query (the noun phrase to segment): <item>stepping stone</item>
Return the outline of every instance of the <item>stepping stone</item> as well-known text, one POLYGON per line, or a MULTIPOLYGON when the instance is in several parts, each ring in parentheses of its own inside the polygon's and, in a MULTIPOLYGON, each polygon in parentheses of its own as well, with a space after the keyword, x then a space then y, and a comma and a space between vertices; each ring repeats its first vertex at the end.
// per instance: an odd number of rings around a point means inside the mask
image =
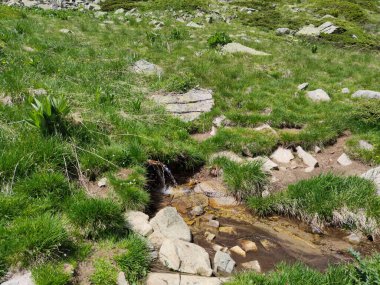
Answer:
POLYGON ((320 89, 318 89, 311 91, 307 92, 306 96, 313 101, 316 102, 330 101, 331 100, 329 96, 324 90, 320 89))
POLYGON ((249 47, 242 45, 243 44, 232 42, 234 43, 229 43, 223 46, 222 48, 222 52, 227 53, 246 53, 251 55, 266 56, 270 55, 270 54, 260 51, 258 51, 249 47))
POLYGON ((252 270, 258 273, 261 273, 261 267, 258 261, 256 260, 248 262, 246 262, 241 264, 242 267, 248 270, 252 270))
POLYGON ((217 251, 214 258, 214 272, 216 273, 220 271, 223 272, 230 273, 233 271, 236 264, 236 263, 231 257, 229 254, 221 251, 217 251))
POLYGON ((158 104, 165 106, 166 110, 171 113, 175 116, 179 117, 182 121, 189 122, 194 120, 200 117, 204 113, 211 111, 212 107, 214 106, 214 102, 212 94, 212 90, 207 89, 195 88, 183 94, 175 93, 163 94, 156 94, 151 97, 153 101, 154 101, 158 104))
POLYGON ((344 153, 338 158, 337 162, 341 165, 344 166, 348 166, 352 164, 352 163, 351 159, 347 156, 348 155, 344 153))
POLYGON ((132 69, 135 73, 147 75, 154 75, 161 76, 162 72, 163 74, 163 69, 160 67, 143 59, 134 63, 134 64, 132 67, 132 69))
POLYGON ((282 163, 286 164, 290 162, 290 161, 294 159, 294 157, 291 151, 282 147, 279 147, 271 156, 271 158, 280 163, 282 163))
POLYGON ((352 98, 358 98, 375 99, 380 99, 380 92, 368 90, 357 90, 352 96, 352 98))
POLYGON ((318 161, 310 154, 302 149, 303 148, 299 146, 295 149, 297 149, 297 154, 303 161, 308 167, 312 167, 313 168, 318 167, 318 161))
POLYGON ((209 256, 205 249, 195 244, 188 242, 176 239, 166 239, 163 243, 160 249, 159 254, 159 258, 162 264, 171 269, 177 271, 185 273, 196 274, 203 276, 212 276, 212 271, 209 256))
POLYGON ((380 197, 380 166, 373 168, 369 170, 365 173, 360 176, 363 178, 371 181, 375 184, 377 191, 377 193, 380 197))
POLYGON ((129 211, 125 213, 125 218, 127 225, 127 227, 131 229, 135 232, 145 237, 149 235, 153 232, 153 228, 149 222, 149 216, 142 212, 138 211, 129 211))

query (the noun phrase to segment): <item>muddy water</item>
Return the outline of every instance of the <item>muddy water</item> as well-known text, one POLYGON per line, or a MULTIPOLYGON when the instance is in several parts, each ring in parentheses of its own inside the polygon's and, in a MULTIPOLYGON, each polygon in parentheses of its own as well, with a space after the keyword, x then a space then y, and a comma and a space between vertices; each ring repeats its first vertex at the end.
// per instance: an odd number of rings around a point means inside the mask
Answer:
MULTIPOLYGON (((214 244, 229 248, 240 244, 240 240, 249 240, 255 242, 257 246, 257 251, 247 252, 245 257, 232 252, 231 256, 237 262, 236 271, 244 270, 242 263, 258 260, 263 272, 270 271, 280 262, 292 263, 300 261, 313 268, 323 271, 330 265, 352 260, 347 250, 352 248, 364 254, 370 254, 376 251, 380 251, 380 247, 378 243, 365 240, 359 245, 353 245, 343 239, 350 233, 336 229, 326 229, 325 234, 321 235, 312 234, 307 226, 299 222, 282 217, 274 217, 263 219, 256 217, 243 206, 236 207, 215 209, 207 206, 205 214, 199 217, 193 217, 188 213, 184 213, 183 208, 178 210, 191 229, 194 243, 203 247, 209 254, 212 261, 216 252, 213 248, 214 244), (204 217, 211 217, 219 222, 219 229, 210 227, 204 217), (205 239, 205 232, 211 232, 217 236, 210 242, 205 239), (231 232, 221 232, 220 229, 227 227, 231 232), (269 244, 271 246, 263 246, 269 244)), ((172 196, 163 194, 159 208, 172 205, 172 196)), ((159 272, 169 271, 157 261, 153 266, 152 271, 159 272)))

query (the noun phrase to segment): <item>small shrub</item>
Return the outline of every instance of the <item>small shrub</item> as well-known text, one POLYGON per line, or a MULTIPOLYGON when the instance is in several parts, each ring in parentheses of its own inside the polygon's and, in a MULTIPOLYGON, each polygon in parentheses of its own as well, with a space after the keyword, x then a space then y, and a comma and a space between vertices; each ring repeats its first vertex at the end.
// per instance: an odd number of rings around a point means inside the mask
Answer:
POLYGON ((70 220, 82 230, 85 237, 94 239, 108 234, 121 234, 124 227, 124 223, 121 208, 111 200, 103 199, 88 198, 81 195, 78 195, 69 202, 68 216, 70 220))
POLYGON ((116 285, 117 273, 117 271, 114 265, 113 265, 108 261, 103 259, 99 259, 94 261, 94 267, 95 271, 94 272, 90 277, 91 284, 96 285, 116 285))
POLYGON ((69 284, 71 277, 69 273, 64 272, 64 267, 62 264, 46 263, 48 264, 43 264, 36 267, 32 270, 32 275, 36 285, 65 285, 69 284))
POLYGON ((148 247, 146 243, 143 239, 136 235, 130 235, 126 242, 126 246, 127 252, 121 255, 116 258, 117 263, 124 272, 128 281, 133 284, 134 284, 141 279, 147 275, 149 269, 150 261, 150 255, 148 247))
POLYGON ((216 47, 225 45, 232 42, 231 38, 226 33, 222 32, 218 32, 216 33, 210 37, 209 37, 207 41, 209 46, 212 48, 216 48, 216 47))
POLYGON ((65 117, 69 114, 70 110, 68 103, 63 97, 55 98, 49 96, 41 100, 41 101, 34 97, 34 102, 31 104, 33 108, 32 112, 30 113, 30 117, 27 121, 33 126, 37 127, 41 131, 43 135, 66 134, 66 124, 65 117))
POLYGON ((313 45, 311 50, 313 51, 311 52, 315 54, 316 52, 317 54, 318 48, 316 45, 313 45))

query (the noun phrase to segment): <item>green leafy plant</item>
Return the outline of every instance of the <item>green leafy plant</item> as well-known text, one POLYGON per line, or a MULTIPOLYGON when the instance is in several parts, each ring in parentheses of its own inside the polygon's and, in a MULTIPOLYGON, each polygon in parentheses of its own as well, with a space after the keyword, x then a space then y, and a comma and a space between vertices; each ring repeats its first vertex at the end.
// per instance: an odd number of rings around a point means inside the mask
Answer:
POLYGON ((33 126, 37 127, 44 135, 65 134, 67 133, 66 118, 70 111, 70 108, 66 99, 62 97, 56 98, 48 96, 40 100, 34 97, 34 102, 31 103, 33 109, 27 122, 33 126))
POLYGON ((210 37, 209 37, 207 41, 209 46, 212 48, 216 48, 216 47, 225 45, 232 42, 231 38, 224 32, 218 32, 216 33, 210 37))

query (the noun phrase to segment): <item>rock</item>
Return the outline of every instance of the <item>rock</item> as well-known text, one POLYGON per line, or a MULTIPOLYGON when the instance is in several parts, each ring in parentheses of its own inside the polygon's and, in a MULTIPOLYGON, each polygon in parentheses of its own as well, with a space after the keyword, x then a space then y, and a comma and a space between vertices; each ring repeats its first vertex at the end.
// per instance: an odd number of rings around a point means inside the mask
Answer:
POLYGON ((129 283, 126 279, 124 272, 119 272, 117 278, 117 285, 129 285, 129 283))
POLYGON ((203 276, 212 276, 212 271, 210 263, 209 254, 201 247, 195 244, 180 240, 176 239, 166 239, 163 243, 160 249, 159 254, 159 258, 162 263, 167 267, 173 270, 193 274, 197 274, 203 276))
POLYGON ((201 206, 196 206, 191 210, 190 214, 194 216, 199 216, 203 214, 204 212, 204 208, 201 206))
POLYGON ((114 21, 110 20, 107 20, 103 21, 103 24, 108 25, 113 25, 114 23, 114 21))
POLYGON ((211 155, 210 160, 211 161, 212 161, 217 158, 225 158, 229 159, 229 160, 240 164, 245 162, 245 160, 238 155, 233 152, 229 151, 220 151, 222 152, 215 153, 211 155))
POLYGON ((36 89, 30 88, 29 90, 29 94, 33 96, 43 96, 47 95, 47 91, 45 89, 41 88, 36 89))
POLYGON ((309 85, 309 83, 305 82, 307 83, 303 83, 299 85, 298 85, 297 89, 301 91, 307 89, 307 88, 309 85))
POLYGON ((221 285, 228 280, 226 278, 210 277, 196 276, 186 275, 181 275, 177 273, 149 273, 145 284, 148 285, 221 285))
POLYGON ((248 240, 241 240, 240 243, 241 246, 245 252, 248 252, 253 251, 253 252, 257 251, 257 246, 255 242, 248 240))
POLYGON ((141 60, 136 61, 132 67, 132 69, 135 73, 147 75, 154 75, 161 76, 161 75, 163 72, 162 68, 158 66, 143 59, 141 60))
POLYGON ((234 207, 238 205, 239 205, 239 203, 234 197, 230 196, 225 196, 221 197, 217 197, 209 198, 209 206, 216 209, 221 208, 234 207))
POLYGON ((205 234, 204 234, 207 241, 210 242, 216 237, 216 235, 207 231, 206 230, 205 234))
POLYGON ((30 52, 34 52, 35 50, 32 48, 28 46, 24 46, 22 47, 24 51, 30 52))
POLYGON ((324 23, 318 27, 318 28, 322 34, 336 34, 340 33, 344 31, 345 30, 339 27, 334 25, 334 24, 330 22, 326 22, 324 23))
POLYGON ((364 140, 360 140, 359 143, 359 148, 363 150, 370 151, 372 151, 374 148, 374 146, 368 142, 364 140))
POLYGON ((261 156, 250 159, 249 161, 258 161, 262 163, 262 166, 263 170, 269 172, 271 170, 278 170, 279 168, 279 166, 274 162, 272 160, 265 156, 261 156))
POLYGON ((155 217, 150 220, 150 224, 154 230, 155 238, 160 238, 160 234, 161 235, 166 238, 179 239, 185 241, 191 241, 191 234, 190 230, 182 218, 178 213, 176 209, 172 207, 165 207, 158 212, 155 217))
POLYGON ((226 234, 232 235, 237 234, 236 229, 234 227, 230 226, 224 226, 219 228, 219 232, 224 233, 228 233, 226 234))
POLYGON ((350 89, 348 88, 344 88, 340 91, 344 94, 349 94, 350 93, 350 89))
POLYGON ((125 12, 123 8, 120 8, 116 10, 115 11, 114 13, 115 15, 122 14, 125 12))
POLYGON ((171 205, 175 207, 179 212, 183 214, 187 214, 190 211, 195 207, 199 206, 203 208, 203 207, 207 207, 209 203, 209 200, 207 196, 202 193, 197 193, 191 192, 191 193, 183 195, 179 194, 180 195, 176 198, 174 193, 174 197, 171 203, 171 205))
POLYGON ((212 90, 199 88, 195 88, 183 94, 177 93, 160 94, 156 94, 151 97, 153 101, 164 106, 167 111, 178 117, 183 121, 188 122, 192 121, 198 118, 202 114, 210 111, 214 105, 214 102, 212 94, 212 90))
POLYGON ((261 124, 263 125, 259 125, 259 126, 254 128, 255 131, 261 131, 265 130, 263 131, 267 130, 271 132, 275 135, 279 135, 277 133, 270 125, 266 124, 261 124))
POLYGON ((315 146, 314 148, 314 152, 317 153, 321 153, 322 150, 321 149, 319 146, 315 146))
POLYGON ((209 206, 215 208, 228 207, 232 207, 238 205, 239 203, 234 197, 230 196, 227 189, 223 184, 216 180, 207 180, 197 184, 193 191, 196 193, 202 193, 208 197, 209 197, 209 206))
POLYGON ((273 248, 277 246, 268 240, 266 239, 262 239, 264 240, 260 240, 261 245, 267 250, 271 250, 269 249, 273 248))
POLYGON ((219 116, 215 118, 214 119, 212 123, 213 123, 213 126, 218 127, 218 128, 223 126, 228 125, 231 123, 224 115, 220 115, 222 116, 219 116))
POLYGON ((11 106, 13 105, 12 98, 10 96, 6 96, 4 97, 0 97, 0 103, 4 105, 5 106, 11 106))
POLYGON ((248 262, 246 262, 241 264, 242 267, 249 270, 252 270, 258 273, 261 273, 261 267, 258 261, 256 260, 248 262))
POLYGON ((312 155, 307 152, 303 150, 301 146, 299 146, 295 149, 297 149, 297 154, 303 161, 308 167, 312 167, 313 168, 318 167, 318 162, 312 155))
POLYGON ((246 253, 243 249, 236 245, 237 246, 235 246, 231 248, 230 247, 230 251, 241 256, 246 257, 246 253))
POLYGON ((228 273, 232 273, 236 263, 231 257, 229 254, 221 251, 217 251, 214 258, 214 271, 215 273, 219 272, 219 271, 228 273))
POLYGON ((103 177, 105 178, 101 178, 98 182, 98 184, 97 182, 98 187, 106 187, 107 185, 107 180, 108 182, 107 178, 103 177))
POLYGON ((59 32, 66 34, 72 34, 73 32, 71 30, 67 29, 60 29, 59 32))
POLYGON ((355 244, 356 245, 360 243, 362 239, 363 238, 359 235, 355 233, 351 233, 349 236, 345 237, 346 240, 352 244, 355 244))
POLYGON ((196 28, 203 28, 203 26, 191 21, 192 22, 190 22, 186 25, 187 27, 196 28))
POLYGON ((210 220, 207 222, 207 226, 209 226, 213 228, 219 228, 220 223, 218 222, 220 221, 214 220, 210 220))
POLYGON ((127 223, 128 228, 132 229, 135 232, 145 237, 149 235, 153 232, 153 228, 149 222, 149 216, 142 212, 136 211, 129 211, 125 213, 125 219, 127 223))
POLYGON ((266 56, 270 55, 270 54, 247 47, 239 43, 233 42, 234 43, 229 43, 223 46, 222 48, 222 52, 227 53, 246 53, 251 55, 266 56))
POLYGON ((291 151, 287 149, 285 149, 281 147, 279 147, 271 156, 271 158, 277 161, 277 162, 286 164, 290 162, 290 161, 294 159, 294 157, 291 151))
POLYGON ((301 28, 296 34, 298 36, 303 36, 318 37, 320 34, 320 29, 316 27, 313 25, 309 25, 301 28))
POLYGON ((331 100, 329 96, 325 91, 321 89, 317 89, 317 90, 307 92, 306 96, 312 100, 312 101, 316 102, 325 101, 329 101, 331 100))
POLYGON ((107 15, 107 12, 99 11, 98 11, 94 13, 94 17, 97 18, 101 18, 107 15))
POLYGON ((265 198, 269 196, 270 196, 270 192, 268 190, 264 190, 261 194, 262 197, 265 198))
POLYGON ((0 284, 2 285, 35 285, 34 281, 33 280, 31 272, 26 272, 28 273, 20 274, 16 274, 9 280, 3 283, 0 284))
POLYGON ((357 90, 352 96, 352 98, 358 98, 375 99, 380 99, 380 92, 368 90, 357 90))
POLYGON ((276 29, 276 35, 287 35, 293 33, 291 32, 293 31, 288 28, 280 28, 276 29))
POLYGON ((351 159, 347 156, 348 155, 344 153, 338 158, 337 162, 341 165, 344 166, 348 166, 352 164, 352 163, 351 159))
POLYGON ((377 194, 380 195, 380 166, 377 166, 379 167, 373 168, 369 170, 365 173, 360 176, 363 178, 372 181, 375 185, 377 190, 377 194))

